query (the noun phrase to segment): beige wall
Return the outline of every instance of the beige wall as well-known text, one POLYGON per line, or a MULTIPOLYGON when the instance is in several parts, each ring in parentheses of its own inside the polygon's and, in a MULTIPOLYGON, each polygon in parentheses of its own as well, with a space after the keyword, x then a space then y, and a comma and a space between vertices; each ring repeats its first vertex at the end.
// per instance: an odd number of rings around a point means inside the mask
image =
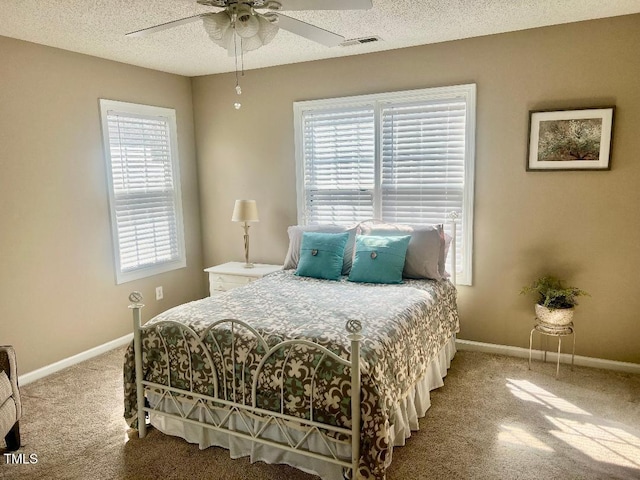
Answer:
MULTIPOLYGON (((205 265, 242 259, 241 229, 229 221, 234 199, 248 197, 258 200, 261 222, 252 228, 253 261, 282 262, 287 248, 286 226, 297 223, 292 101, 476 82, 477 86, 477 137, 473 287, 460 287, 459 302, 462 322, 460 338, 521 347, 527 347, 534 299, 519 296, 519 288, 544 272, 555 273, 593 294, 582 302, 576 315, 578 355, 640 363, 640 297, 637 284, 640 261, 640 172, 638 133, 640 129, 640 55, 640 16, 634 15, 365 55, 248 71, 242 81, 242 110, 233 110, 235 80, 231 74, 193 78, 193 90, 205 265), (525 172, 529 110, 578 107, 617 105, 611 172, 525 172)), ((246 55, 245 64, 250 67, 253 53, 246 55)))
POLYGON ((0 344, 13 344, 17 349, 20 374, 25 373, 102 344, 131 332, 131 314, 127 308, 129 292, 137 288, 145 295, 147 307, 143 312, 146 318, 167 308, 205 295, 205 279, 201 270, 202 262, 191 88, 189 79, 6 38, 0 38, 0 344), (116 286, 99 112, 98 98, 103 98, 175 108, 177 115, 188 268, 116 286), (164 286, 164 300, 155 302, 154 287, 164 286))
MULTIPOLYGON (((533 299, 518 296, 519 287, 547 270, 562 275, 594 295, 582 301, 577 314, 578 354, 640 363, 639 298, 634 283, 640 263, 640 218, 635 210, 640 201, 637 133, 640 129, 640 60, 635 47, 640 44, 640 16, 636 15, 366 55, 249 71, 243 79, 242 109, 236 112, 233 75, 202 76, 193 80, 0 37, 0 327, 0 343, 16 345, 22 374, 125 335, 132 330, 127 295, 134 288, 146 295, 146 318, 174 305, 206 295, 202 267, 242 258, 242 231, 229 220, 235 198, 257 198, 262 221, 252 227, 252 258, 256 261, 282 263, 287 247, 286 226, 296 223, 296 201, 292 101, 476 82, 478 90, 474 271, 474 286, 460 288, 461 338, 526 347, 533 299), (104 164, 97 99, 104 98, 176 108, 177 112, 188 268, 115 286, 104 164), (607 105, 616 104, 612 172, 525 173, 528 110, 607 105), (154 287, 163 285, 166 299, 154 301, 154 287)), ((250 67, 252 52, 244 60, 250 67)))

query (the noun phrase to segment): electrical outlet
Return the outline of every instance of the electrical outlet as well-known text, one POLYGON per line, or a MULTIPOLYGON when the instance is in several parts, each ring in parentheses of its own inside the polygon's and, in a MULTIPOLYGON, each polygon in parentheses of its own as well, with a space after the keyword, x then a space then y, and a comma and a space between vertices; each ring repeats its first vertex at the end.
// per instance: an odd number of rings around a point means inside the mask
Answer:
POLYGON ((158 286, 157 288, 156 286, 156 300, 162 300, 163 298, 163 288, 162 286, 158 286))

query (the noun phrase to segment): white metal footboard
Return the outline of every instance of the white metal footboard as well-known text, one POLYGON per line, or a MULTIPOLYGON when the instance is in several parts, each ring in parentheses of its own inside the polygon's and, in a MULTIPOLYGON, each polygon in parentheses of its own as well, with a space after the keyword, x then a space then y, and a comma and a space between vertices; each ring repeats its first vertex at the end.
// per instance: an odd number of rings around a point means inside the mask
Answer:
MULTIPOLYGON (((192 328, 175 321, 162 321, 145 326, 141 325, 142 294, 133 291, 129 297, 132 303, 129 307, 133 312, 135 367, 137 398, 138 434, 141 439, 146 435, 145 413, 150 412, 258 443, 332 463, 352 470, 355 479, 360 457, 360 399, 361 383, 360 360, 361 323, 356 320, 347 321, 346 328, 351 345, 350 361, 340 357, 323 346, 306 340, 287 340, 270 347, 265 339, 251 326, 239 320, 229 319, 214 322, 199 336, 192 328), (327 357, 351 370, 351 429, 318 422, 314 417, 314 396, 317 370, 327 357), (189 388, 175 388, 171 382, 169 353, 163 332, 165 328, 177 329, 186 345, 194 345, 203 353, 212 373, 213 395, 204 395, 194 390, 193 372, 190 367, 189 388), (312 371, 308 419, 286 414, 284 404, 285 368, 291 358, 291 351, 294 346, 305 346, 321 354, 312 371), (281 369, 282 381, 279 412, 257 407, 258 384, 261 372, 270 358, 279 351, 287 353, 281 369), (142 333, 151 330, 159 337, 167 359, 166 384, 145 381, 143 376, 142 333), (243 329, 250 332, 265 352, 251 379, 251 397, 248 403, 245 380, 246 360, 236 364, 235 343, 237 332, 243 329), (215 327, 228 323, 231 339, 232 378, 230 391, 225 357, 221 347, 211 334, 212 346, 208 347, 205 341, 215 327), (152 406, 145 406, 145 395, 147 391, 154 392, 160 396, 157 407, 165 400, 172 402, 177 413, 168 413, 152 406), (307 447, 306 440, 312 435, 318 435, 329 453, 313 451, 307 447), (337 444, 345 442, 344 437, 351 446, 351 461, 338 457, 337 444), (269 426, 277 427, 286 441, 278 441, 265 437, 269 426), (289 425, 305 433, 300 439, 295 439, 286 432, 289 425), (206 420, 202 422, 189 417, 198 408, 203 409, 206 420), (238 366, 242 369, 241 392, 237 390, 235 376, 238 366), (224 363, 221 372, 212 358, 217 351, 224 363), (232 418, 238 419, 243 429, 237 429, 232 418), (192 405, 186 409, 179 399, 186 400, 192 405), (338 435, 341 439, 328 435, 328 431, 338 435), (235 401, 227 400, 230 395, 235 401)), ((187 348, 189 367, 193 360, 193 348, 187 348)))

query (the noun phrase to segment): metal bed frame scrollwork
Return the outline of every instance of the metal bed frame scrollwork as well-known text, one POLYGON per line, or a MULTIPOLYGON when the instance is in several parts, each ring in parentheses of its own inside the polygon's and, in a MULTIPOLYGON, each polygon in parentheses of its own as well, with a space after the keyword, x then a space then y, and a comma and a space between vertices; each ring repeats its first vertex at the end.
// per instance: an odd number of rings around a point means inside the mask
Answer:
MULTIPOLYGON (((175 321, 163 321, 141 326, 142 295, 138 292, 132 292, 129 298, 132 303, 129 307, 133 311, 138 433, 140 438, 146 437, 146 413, 153 413, 262 444, 336 464, 356 472, 360 456, 360 394, 361 382, 360 359, 361 325, 358 320, 347 321, 346 328, 351 345, 350 360, 346 360, 322 346, 307 340, 286 340, 269 347, 265 339, 251 326, 239 320, 227 319, 214 322, 199 335, 190 327, 175 321), (163 330, 168 327, 178 330, 187 345, 191 339, 201 349, 212 372, 213 395, 204 395, 194 390, 193 377, 191 375, 188 389, 174 387, 171 383, 170 362, 166 362, 166 385, 143 380, 142 333, 153 329, 160 339, 168 360, 169 354, 163 330), (292 348, 300 345, 315 349, 321 353, 313 369, 309 399, 309 419, 285 414, 285 397, 281 390, 279 412, 257 407, 257 390, 259 378, 265 364, 278 351, 288 351, 280 371, 283 390, 285 383, 285 369, 291 357, 292 348), (351 429, 339 427, 314 420, 313 399, 317 370, 327 357, 351 370, 351 429), (248 403, 245 385, 246 359, 237 365, 235 351, 231 353, 231 372, 242 371, 242 401, 227 401, 229 392, 227 368, 218 369, 213 359, 213 353, 219 353, 223 361, 228 360, 215 338, 210 349, 204 341, 213 329, 222 324, 230 324, 231 348, 235 348, 237 329, 242 328, 252 333, 265 352, 253 375, 251 397, 248 403), (145 394, 148 390, 160 395, 159 405, 164 398, 170 400, 178 413, 169 413, 145 404, 145 394), (306 439, 313 434, 317 434, 329 453, 325 454, 313 451, 306 446, 306 439), (351 445, 351 461, 339 457, 336 444, 345 442, 344 437, 351 445), (267 429, 271 425, 277 426, 285 441, 277 441, 265 436, 267 429), (298 441, 287 433, 287 424, 306 432, 298 441), (198 408, 202 408, 209 421, 202 422, 189 417, 198 408), (178 396, 189 399, 193 404, 187 411, 178 401, 178 396), (235 415, 246 430, 237 429, 231 419, 235 415), (343 435, 339 441, 325 432, 330 432, 343 435)), ((234 399, 238 399, 235 380, 232 385, 234 399)), ((192 364, 192 349, 188 347, 188 361, 192 364)))

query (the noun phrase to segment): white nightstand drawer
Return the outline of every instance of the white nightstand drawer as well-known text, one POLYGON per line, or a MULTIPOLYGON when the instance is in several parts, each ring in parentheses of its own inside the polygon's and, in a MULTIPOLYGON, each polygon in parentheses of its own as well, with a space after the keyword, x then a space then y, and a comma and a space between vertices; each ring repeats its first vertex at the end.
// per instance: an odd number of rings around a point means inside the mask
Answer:
POLYGON ((211 291, 225 291, 245 285, 256 279, 248 277, 238 277, 227 275, 220 275, 216 274, 211 276, 209 283, 211 291))

